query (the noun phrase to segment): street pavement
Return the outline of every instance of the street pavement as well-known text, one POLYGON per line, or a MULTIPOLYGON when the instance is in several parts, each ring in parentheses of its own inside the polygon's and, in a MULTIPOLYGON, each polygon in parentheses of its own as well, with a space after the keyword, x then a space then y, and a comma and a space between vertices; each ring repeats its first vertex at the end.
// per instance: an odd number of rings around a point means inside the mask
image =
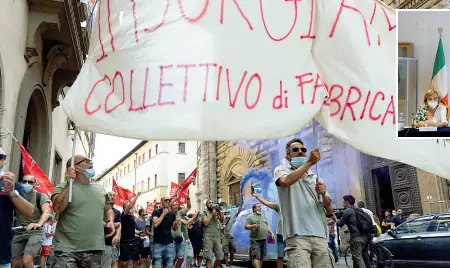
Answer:
MULTIPOLYGON (((233 268, 237 268, 248 267, 247 265, 246 267, 246 263, 240 262, 236 262, 238 263, 233 263, 235 264, 231 267, 233 268)), ((345 263, 345 259, 343 258, 341 258, 339 264, 334 267, 337 268, 345 268, 347 267, 345 263)), ((265 263, 263 266, 263 268, 276 268, 276 264, 274 262, 272 263, 265 263)), ((351 267, 353 267, 351 263, 350 266, 351 267)), ((223 265, 224 267, 226 266, 224 265, 223 265)), ((286 264, 285 267, 287 267, 286 264)), ((301 268, 300 266, 299 268, 301 268)))

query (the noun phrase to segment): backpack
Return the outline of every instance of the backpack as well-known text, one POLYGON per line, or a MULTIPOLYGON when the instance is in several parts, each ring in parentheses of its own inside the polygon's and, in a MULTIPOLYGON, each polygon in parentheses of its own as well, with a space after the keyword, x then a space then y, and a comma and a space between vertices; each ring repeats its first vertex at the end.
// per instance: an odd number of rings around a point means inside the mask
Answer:
POLYGON ((356 216, 356 226, 361 233, 368 234, 372 234, 373 232, 373 225, 372 220, 369 214, 363 211, 362 209, 354 207, 350 207, 355 210, 356 216))
POLYGON ((35 192, 36 196, 36 205, 41 215, 42 215, 42 209, 40 203, 41 205, 41 193, 35 192))

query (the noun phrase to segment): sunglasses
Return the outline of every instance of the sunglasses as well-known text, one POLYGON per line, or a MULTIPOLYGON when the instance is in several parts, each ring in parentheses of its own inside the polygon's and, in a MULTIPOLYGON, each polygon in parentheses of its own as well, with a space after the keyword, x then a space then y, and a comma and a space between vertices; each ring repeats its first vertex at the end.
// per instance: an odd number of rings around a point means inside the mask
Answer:
POLYGON ((7 156, 3 154, 0 154, 0 160, 6 160, 7 156))
POLYGON ((308 152, 307 151, 307 149, 306 148, 302 148, 294 147, 293 149, 292 147, 292 152, 296 152, 296 153, 300 151, 300 150, 304 153, 308 152))
POLYGON ((170 202, 172 200, 168 199, 163 200, 166 202, 170 202))
POLYGON ((32 185, 36 183, 33 181, 26 180, 22 180, 21 183, 24 184, 29 184, 32 185))
POLYGON ((84 159, 76 163, 75 165, 78 165, 84 162, 90 164, 93 162, 91 160, 86 158, 87 159, 84 159))

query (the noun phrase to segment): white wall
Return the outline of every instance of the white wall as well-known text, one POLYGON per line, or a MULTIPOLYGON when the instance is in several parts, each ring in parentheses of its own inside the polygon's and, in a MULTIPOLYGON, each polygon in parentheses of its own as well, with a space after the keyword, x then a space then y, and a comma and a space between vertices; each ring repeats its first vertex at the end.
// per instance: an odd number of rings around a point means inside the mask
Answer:
MULTIPOLYGON (((444 11, 435 11, 428 10, 424 11, 418 11, 398 12, 398 42, 409 42, 414 43, 414 55, 418 60, 418 105, 423 105, 423 96, 427 90, 431 88, 431 82, 432 74, 439 38, 438 28, 442 27, 444 28, 442 41, 444 46, 444 50, 447 66, 449 66, 450 60, 450 27, 447 27, 450 20, 450 13, 448 10, 444 11)), ((446 94, 445 92, 441 92, 442 96, 446 94)))
MULTIPOLYGON (((3 105, 5 110, 3 115, 2 126, 8 128, 13 134, 14 130, 14 126, 18 94, 23 77, 27 67, 24 57, 28 18, 28 4, 26 0, 17 0, 15 1, 2 1, 0 11, 0 57, 2 69, 3 83, 2 90, 3 96, 3 105)), ((10 155, 13 142, 11 138, 7 137, 3 139, 3 149, 7 155, 10 155)), ((6 164, 8 168, 9 163, 7 160, 6 164)))

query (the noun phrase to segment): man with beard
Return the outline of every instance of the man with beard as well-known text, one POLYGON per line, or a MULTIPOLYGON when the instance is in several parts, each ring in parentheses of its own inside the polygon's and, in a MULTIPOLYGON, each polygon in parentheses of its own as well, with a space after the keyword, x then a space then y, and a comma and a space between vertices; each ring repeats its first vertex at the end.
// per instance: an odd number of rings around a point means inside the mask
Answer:
POLYGON ((149 238, 146 234, 146 230, 147 222, 145 218, 144 219, 145 213, 145 211, 143 208, 139 209, 138 216, 135 220, 136 229, 138 233, 137 235, 136 233, 136 240, 138 256, 139 260, 135 262, 137 267, 139 262, 139 267, 144 268, 148 268, 150 263, 149 264, 150 247, 149 242, 149 238))
POLYGON ((252 207, 253 214, 249 216, 246 220, 245 227, 246 230, 251 230, 250 237, 250 255, 254 268, 261 268, 265 257, 267 253, 267 249, 266 242, 268 232, 272 237, 272 241, 276 237, 268 224, 267 219, 262 213, 262 207, 258 204, 254 204, 252 207))
POLYGON ((220 220, 222 222, 224 217, 217 209, 213 208, 213 202, 210 198, 206 202, 206 207, 207 209, 203 211, 202 216, 202 220, 204 227, 204 248, 203 250, 206 261, 206 267, 211 268, 212 266, 211 261, 214 253, 216 259, 215 260, 213 267, 216 268, 220 265, 224 257, 223 251, 221 243, 221 237, 219 227, 220 220))
POLYGON ((12 268, 19 268, 22 266, 25 268, 34 268, 34 258, 40 255, 43 239, 42 233, 43 231, 42 226, 48 219, 50 208, 50 202, 47 196, 44 194, 37 193, 34 189, 36 185, 36 178, 32 175, 25 175, 21 181, 23 189, 26 191, 30 198, 32 204, 38 209, 35 209, 32 217, 28 218, 18 212, 15 221, 15 226, 17 227, 24 226, 26 229, 22 231, 15 231, 12 244, 12 255, 13 259, 12 268))
POLYGON ((155 268, 161 268, 164 262, 166 268, 173 268, 175 256, 175 248, 171 234, 171 230, 178 231, 178 223, 176 220, 176 216, 170 209, 171 205, 171 201, 170 197, 165 197, 160 200, 163 208, 159 210, 155 210, 152 214, 152 222, 154 227, 153 248, 154 248, 153 257, 155 260, 155 268))
POLYGON ((119 260, 120 262, 120 266, 124 268, 132 268, 139 257, 136 244, 136 234, 137 234, 135 221, 132 212, 132 210, 135 205, 138 198, 140 197, 141 193, 139 193, 130 201, 126 201, 123 205, 123 211, 121 217, 121 223, 122 229, 121 229, 120 252, 119 260))
POLYGON ((32 217, 34 208, 32 204, 27 201, 29 197, 22 189, 22 185, 17 184, 13 173, 4 170, 6 155, 0 147, 0 238, 0 268, 9 268, 12 258, 11 254, 12 250, 12 229, 13 213, 14 209, 23 216, 30 218, 32 217))
POLYGON ((117 196, 116 192, 109 192, 110 200, 110 204, 112 208, 114 215, 114 220, 115 232, 113 235, 109 234, 109 230, 105 227, 105 250, 102 256, 102 267, 118 268, 119 250, 119 242, 121 238, 121 212, 113 207, 115 202, 116 196, 117 196))
POLYGON ((109 196, 101 185, 90 182, 95 175, 95 171, 93 168, 93 162, 87 157, 80 155, 74 155, 74 168, 71 168, 71 158, 67 162, 66 181, 56 186, 52 198, 54 211, 59 214, 59 220, 56 229, 56 234, 54 239, 55 259, 55 263, 51 266, 55 268, 72 267, 70 268, 80 267, 101 268, 101 258, 105 249, 105 237, 104 232, 105 222, 110 234, 114 234, 115 230, 114 223, 114 215, 109 196), (67 181, 73 178, 72 193, 72 200, 69 204, 69 195, 70 185, 67 181))
POLYGON ((277 188, 282 215, 283 237, 285 241, 287 251, 288 267, 298 267, 299 263, 304 267, 312 267, 329 268, 333 267, 334 262, 333 258, 328 249, 327 228, 325 220, 325 216, 333 213, 331 206, 331 199, 326 190, 326 186, 323 181, 317 179, 316 175, 308 170, 320 160, 320 151, 317 149, 313 149, 309 157, 306 156, 307 149, 305 148, 302 140, 298 139, 293 139, 286 144, 286 155, 281 165, 275 168, 274 173, 274 178, 277 188))

